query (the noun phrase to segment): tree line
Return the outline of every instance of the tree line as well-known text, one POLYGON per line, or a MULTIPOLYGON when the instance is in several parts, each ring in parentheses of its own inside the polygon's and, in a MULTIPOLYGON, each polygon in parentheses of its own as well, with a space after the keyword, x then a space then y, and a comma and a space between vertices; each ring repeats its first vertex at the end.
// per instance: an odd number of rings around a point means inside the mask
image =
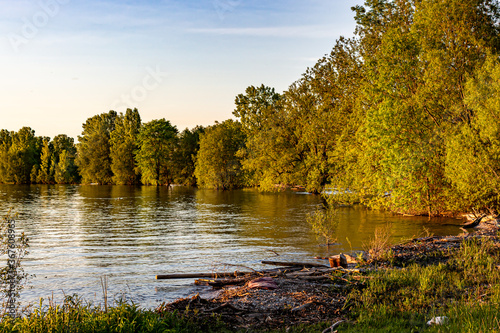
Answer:
POLYGON ((356 24, 355 38, 338 38, 332 50, 281 93, 265 85, 249 87, 235 98, 234 118, 205 128, 199 127, 181 133, 164 118, 143 124, 136 109, 120 114, 112 111, 87 119, 77 145, 64 135, 52 139, 35 137, 32 129, 24 128, 16 133, 4 130, 0 134, 0 181, 20 183, 35 182, 166 185, 176 183, 223 189, 252 186, 268 191, 295 185, 305 186, 308 191, 318 193, 329 187, 341 202, 361 202, 369 206, 402 213, 436 215, 471 210, 497 209, 500 202, 500 74, 499 4, 494 0, 366 0, 364 5, 353 7, 356 24))
POLYGON ((237 170, 239 185, 257 185, 264 190, 272 190, 284 185, 301 184, 309 191, 319 193, 329 186, 341 202, 361 202, 371 207, 409 214, 425 214, 431 216, 474 210, 498 210, 500 202, 500 74, 499 3, 493 0, 366 0, 363 6, 353 7, 356 24, 355 38, 338 38, 331 52, 320 60, 282 94, 265 85, 248 87, 244 93, 237 96, 234 115, 241 124, 246 143, 235 153, 239 163, 237 170))
POLYGON ((204 132, 204 128, 199 126, 191 130, 187 129, 180 133, 170 122, 164 119, 156 120, 142 124, 138 109, 127 109, 124 114, 112 111, 91 117, 83 125, 82 135, 78 137, 79 141, 76 145, 74 139, 64 135, 59 135, 53 138, 35 136, 35 131, 28 127, 24 127, 17 132, 0 130, 0 182, 19 184, 69 184, 73 183, 94 184, 108 184, 131 185, 137 184, 154 185, 169 185, 173 183, 188 185, 195 185, 194 170, 194 157, 198 149, 200 134, 204 132))

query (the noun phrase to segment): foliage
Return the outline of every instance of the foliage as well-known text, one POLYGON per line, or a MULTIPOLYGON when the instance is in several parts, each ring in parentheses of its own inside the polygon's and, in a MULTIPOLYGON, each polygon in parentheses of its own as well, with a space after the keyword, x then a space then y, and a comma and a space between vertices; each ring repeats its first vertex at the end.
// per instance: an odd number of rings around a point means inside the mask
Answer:
POLYGON ((200 138, 200 148, 197 156, 195 170, 198 186, 223 190, 227 190, 244 186, 245 184, 245 174, 242 168, 240 160, 237 156, 237 152, 243 147, 245 140, 245 135, 242 129, 241 123, 231 120, 227 120, 222 123, 218 123, 207 128, 205 132, 200 138))
POLYGON ((494 1, 439 1, 366 1, 366 7, 356 6, 357 33, 360 37, 361 53, 364 60, 364 77, 358 109, 363 121, 357 132, 359 145, 358 168, 355 173, 356 189, 369 205, 394 211, 418 214, 437 215, 452 208, 456 195, 450 183, 451 179, 445 177, 446 159, 446 140, 454 135, 456 128, 467 123, 470 113, 463 101, 465 79, 484 59, 488 51, 497 48, 495 40, 498 11, 494 1))
POLYGON ((174 182, 178 184, 192 186, 196 186, 196 177, 194 177, 196 156, 199 150, 200 144, 200 137, 205 131, 204 127, 200 126, 197 126, 191 130, 186 129, 179 135, 178 146, 174 154, 175 166, 174 172, 175 176, 174 182))
POLYGON ((27 284, 28 274, 24 272, 22 265, 22 261, 28 253, 29 241, 24 233, 20 234, 16 233, 14 216, 9 213, 0 220, 0 255, 7 257, 6 265, 0 268, 0 294, 2 294, 2 317, 8 312, 8 315, 17 314, 9 312, 7 306, 9 298, 13 301, 12 305, 16 308, 20 305, 20 301, 14 301, 19 299, 20 293, 27 284))
POLYGON ((138 149, 136 155, 137 163, 142 176, 142 183, 146 185, 169 185, 173 183, 173 179, 174 161, 173 157, 177 142, 177 128, 164 119, 153 120, 143 125, 138 134, 138 149))
POLYGON ((308 214, 306 220, 311 227, 313 232, 315 232, 318 238, 323 237, 326 245, 333 243, 336 239, 335 235, 337 231, 339 223, 338 211, 335 207, 330 206, 326 207, 318 208, 313 212, 308 214))
POLYGON ((121 114, 115 119, 115 127, 110 136, 110 147, 111 169, 113 173, 113 184, 124 185, 122 184, 130 185, 139 183, 139 170, 136 164, 135 153, 138 148, 137 138, 141 125, 141 119, 137 109, 127 109, 125 115, 121 114))
POLYGON ((54 178, 55 182, 59 184, 66 184, 78 182, 79 178, 78 170, 75 162, 77 150, 73 139, 64 134, 60 134, 53 138, 52 142, 53 152, 53 160, 56 165, 55 167, 54 178))
POLYGON ((40 159, 41 161, 40 168, 37 175, 36 180, 37 183, 48 184, 54 181, 55 164, 52 155, 52 150, 50 146, 49 140, 44 140, 40 159))
POLYGON ((82 136, 78 137, 79 141, 77 148, 77 157, 76 161, 83 183, 91 183, 108 184, 112 183, 112 178, 113 174, 111 168, 110 145, 110 135, 114 128, 117 114, 114 110, 109 112, 94 116, 88 119, 83 126, 82 136))
POLYGON ((67 295, 62 305, 58 305, 51 302, 48 306, 44 304, 42 298, 39 306, 31 310, 26 316, 13 319, 6 318, 0 322, 0 332, 16 332, 20 333, 43 332, 90 332, 94 333, 105 332, 118 332, 122 333, 131 332, 176 332, 180 333, 213 332, 230 332, 223 324, 215 318, 210 322, 205 322, 187 318, 171 313, 141 309, 136 305, 123 302, 118 302, 106 311, 97 306, 90 303, 86 303, 76 295, 67 295))
POLYGON ((447 140, 447 161, 446 175, 450 180, 459 194, 460 203, 469 209, 481 210, 486 208, 497 209, 500 201, 500 180, 499 176, 500 168, 500 142, 499 138, 500 130, 500 100, 498 96, 500 89, 500 64, 496 56, 490 55, 485 62, 466 83, 465 100, 470 110, 470 121, 457 128, 453 136, 447 140))
POLYGON ((290 150, 294 148, 295 139, 286 124, 287 120, 280 108, 281 95, 275 92, 274 88, 261 85, 260 87, 248 86, 243 94, 239 94, 235 100, 236 107, 233 114, 241 122, 242 130, 246 136, 245 144, 239 150, 237 155, 241 160, 242 167, 251 179, 251 183, 259 186, 261 190, 275 190, 274 184, 287 183, 288 179, 286 177, 292 165, 290 150))
POLYGON ((375 260, 385 260, 390 259, 391 254, 390 247, 391 227, 389 224, 383 227, 378 227, 375 229, 374 236, 363 246, 365 251, 370 254, 370 257, 375 260))
POLYGON ((37 164, 39 155, 39 142, 35 136, 35 131, 28 127, 23 127, 17 132, 11 132, 10 137, 5 140, 6 145, 3 147, 7 148, 6 154, 5 167, 4 182, 19 184, 28 184, 31 180, 31 172, 34 166, 37 164))
POLYGON ((313 68, 308 69, 301 79, 292 84, 287 91, 280 95, 270 88, 263 85, 259 87, 250 86, 236 98, 236 108, 233 114, 241 120, 247 138, 245 148, 240 151, 243 167, 253 175, 253 183, 260 186, 260 190, 272 190, 284 187, 275 185, 304 185, 309 192, 320 193, 335 174, 341 178, 342 171, 341 162, 345 153, 345 141, 352 141, 352 126, 355 122, 350 120, 356 98, 357 82, 361 75, 361 63, 357 55, 357 45, 355 41, 341 38, 337 42, 331 53, 319 60, 313 68))

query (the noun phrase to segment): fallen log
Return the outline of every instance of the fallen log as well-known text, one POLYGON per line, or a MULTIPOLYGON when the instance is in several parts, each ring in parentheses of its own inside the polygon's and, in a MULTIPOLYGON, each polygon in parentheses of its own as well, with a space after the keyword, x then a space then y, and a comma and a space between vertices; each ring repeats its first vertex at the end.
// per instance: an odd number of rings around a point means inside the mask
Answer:
POLYGON ((188 273, 166 274, 160 274, 156 275, 156 280, 165 279, 174 279, 197 278, 210 278, 215 279, 221 277, 234 277, 255 274, 261 275, 266 274, 283 274, 287 272, 298 270, 301 269, 297 266, 292 266, 283 268, 277 268, 259 271, 247 272, 242 272, 238 271, 232 272, 225 272, 203 273, 188 273))
POLYGON ((225 303, 212 309, 205 310, 202 312, 208 313, 213 312, 217 312, 225 308, 229 308, 237 312, 244 312, 246 311, 235 306, 228 302, 225 303))
POLYGON ((467 224, 462 225, 463 228, 473 228, 479 225, 481 221, 486 215, 483 215, 477 218, 472 222, 467 224))
POLYGON ((207 282, 207 284, 215 288, 221 288, 228 285, 241 285, 245 283, 251 279, 251 277, 247 277, 249 278, 229 279, 218 279, 212 280, 207 282))
POLYGON ((253 272, 241 272, 237 271, 235 272, 225 272, 203 273, 186 273, 172 274, 156 275, 156 279, 175 279, 196 278, 210 278, 221 277, 240 276, 252 273, 253 272))
POLYGON ((280 266, 291 266, 310 267, 328 267, 328 266, 321 264, 316 263, 296 262, 288 262, 268 261, 261 261, 262 264, 280 266))

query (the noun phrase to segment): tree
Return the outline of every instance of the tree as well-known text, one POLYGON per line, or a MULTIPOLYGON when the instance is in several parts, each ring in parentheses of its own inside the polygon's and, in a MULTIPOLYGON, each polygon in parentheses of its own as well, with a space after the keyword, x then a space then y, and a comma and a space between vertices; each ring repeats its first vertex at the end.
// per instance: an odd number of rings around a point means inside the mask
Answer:
POLYGON ((53 156, 51 146, 48 139, 43 141, 43 145, 40 159, 41 161, 36 180, 37 183, 48 184, 52 183, 54 179, 54 172, 55 172, 53 156))
POLYGON ((23 127, 17 132, 11 133, 12 143, 8 150, 7 167, 7 177, 6 175, 7 182, 12 182, 16 184, 29 184, 31 179, 30 175, 33 168, 37 162, 37 159, 39 155, 38 145, 34 130, 28 127, 23 127))
POLYGON ((242 167, 251 179, 251 183, 259 186, 261 190, 276 190, 275 184, 287 184, 289 181, 288 177, 293 167, 290 160, 294 154, 293 150, 297 141, 293 134, 293 130, 288 125, 288 115, 282 112, 281 103, 282 96, 275 92, 274 88, 262 85, 258 87, 250 86, 245 90, 245 94, 239 94, 235 100, 236 107, 232 115, 240 119, 242 130, 247 138, 245 144, 240 148, 238 155, 242 160, 242 167))
POLYGON ((73 139, 63 134, 59 134, 52 140, 53 152, 53 160, 55 165, 54 178, 55 182, 59 184, 66 184, 75 183, 79 181, 78 169, 75 163, 77 150, 73 139))
POLYGON ((142 177, 143 184, 159 186, 172 184, 173 180, 174 161, 173 158, 175 151, 177 140, 177 128, 164 119, 153 120, 143 125, 138 134, 138 150, 136 156, 137 161, 142 177))
POLYGON ((75 183, 77 180, 75 170, 74 159, 71 155, 71 153, 64 149, 59 156, 59 160, 55 169, 55 173, 54 177, 56 182, 59 184, 68 184, 75 183))
POLYGON ((77 148, 77 157, 76 161, 83 183, 91 183, 108 184, 112 183, 112 178, 113 174, 111 169, 110 146, 110 135, 114 128, 117 114, 114 110, 89 118, 83 126, 82 136, 78 137, 79 141, 77 148))
POLYGON ((364 76, 358 109, 364 120, 357 133, 360 148, 357 191, 361 194, 369 194, 367 202, 374 206, 387 208, 393 211, 435 215, 448 210, 453 197, 452 188, 445 177, 446 139, 469 118, 469 112, 464 106, 463 98, 465 77, 470 74, 475 66, 481 63, 487 49, 494 46, 497 10, 492 1, 473 0, 417 1, 402 0, 396 1, 373 1, 366 2, 371 8, 356 7, 357 32, 361 38, 361 52, 364 62, 364 76))
POLYGON ((345 177, 342 166, 346 155, 346 146, 351 144, 353 140, 353 134, 358 126, 354 111, 356 102, 358 98, 359 83, 362 77, 361 64, 359 57, 357 41, 341 38, 336 43, 330 54, 319 60, 314 67, 308 69, 301 79, 291 86, 284 94, 284 103, 283 110, 289 117, 291 126, 297 139, 296 150, 296 159, 293 178, 293 182, 305 185, 308 191, 316 193, 322 192, 324 188, 334 177, 337 182, 345 177))
POLYGON ((110 136, 110 145, 111 169, 113 173, 113 182, 116 184, 123 184, 130 185, 139 183, 140 177, 138 173, 139 171, 136 164, 135 157, 135 152, 138 148, 137 143, 137 138, 141 125, 141 119, 137 109, 127 109, 125 115, 121 114, 116 118, 115 127, 110 136))
POLYGON ((0 130, 0 183, 7 183, 11 181, 9 171, 9 151, 12 144, 12 133, 5 129, 0 130))
POLYGON ((175 183, 192 186, 196 186, 196 178, 194 174, 196 157, 200 144, 200 137, 205 131, 204 127, 197 126, 191 130, 186 129, 181 133, 178 142, 178 146, 174 157, 175 161, 175 168, 174 172, 175 176, 175 183))
POLYGON ((500 206, 500 81, 500 63, 497 56, 490 55, 487 60, 467 82, 465 93, 465 101, 470 111, 470 122, 464 122, 447 141, 446 170, 446 175, 453 185, 457 192, 457 208, 473 210, 482 210, 486 209, 499 210, 500 206))
POLYGON ((243 132, 241 123, 231 120, 227 120, 221 123, 218 123, 206 129, 205 133, 201 135, 200 148, 196 159, 195 174, 199 186, 204 187, 222 190, 227 190, 245 186, 245 174, 242 169, 241 162, 237 155, 238 150, 242 148, 245 142, 245 136, 243 132))

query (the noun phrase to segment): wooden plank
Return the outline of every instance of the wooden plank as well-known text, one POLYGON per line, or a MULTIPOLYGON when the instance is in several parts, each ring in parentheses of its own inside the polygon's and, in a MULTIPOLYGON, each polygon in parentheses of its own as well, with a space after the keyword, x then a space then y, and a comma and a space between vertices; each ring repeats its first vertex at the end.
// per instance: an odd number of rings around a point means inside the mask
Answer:
POLYGON ((241 272, 237 271, 235 272, 225 272, 203 273, 188 273, 172 274, 156 275, 156 279, 175 279, 196 278, 211 278, 220 277, 239 276, 249 274, 252 272, 241 272))
POLYGON ((263 264, 279 266, 291 266, 310 267, 328 267, 328 266, 321 264, 315 263, 295 262, 288 262, 270 261, 262 261, 261 263, 263 264))

